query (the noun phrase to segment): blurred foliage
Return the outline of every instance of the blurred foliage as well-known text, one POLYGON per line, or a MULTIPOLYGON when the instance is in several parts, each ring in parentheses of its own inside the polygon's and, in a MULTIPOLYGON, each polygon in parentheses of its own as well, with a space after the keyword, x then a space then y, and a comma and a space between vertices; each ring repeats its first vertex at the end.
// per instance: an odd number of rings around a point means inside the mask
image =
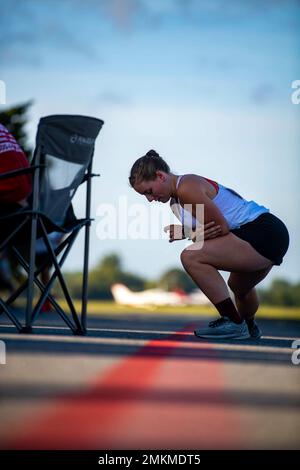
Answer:
POLYGON ((175 268, 167 271, 162 275, 158 282, 159 285, 162 289, 170 291, 181 289, 188 293, 195 290, 196 286, 194 282, 188 274, 184 270, 175 268))
MULTIPOLYGON (((124 271, 122 265, 120 257, 117 254, 113 253, 104 257, 94 268, 89 271, 88 294, 89 299, 112 299, 111 289, 111 285, 115 283, 123 283, 133 290, 143 290, 145 287, 145 279, 131 273, 124 271)), ((71 295, 75 298, 81 298, 82 277, 81 273, 66 273, 66 277, 70 288, 71 295)))
MULTIPOLYGON (((88 295, 90 299, 112 299, 111 289, 111 285, 115 283, 120 283, 124 284, 134 291, 139 291, 147 289, 159 287, 166 290, 182 289, 189 292, 195 289, 195 284, 187 274, 182 269, 171 269, 164 273, 158 281, 148 280, 132 273, 124 271, 122 265, 120 257, 117 254, 113 253, 106 256, 89 272, 88 295)), ((74 298, 81 298, 81 293, 82 276, 81 273, 66 273, 71 293, 74 298)))
MULTIPOLYGON (((122 283, 126 285, 133 291, 138 291, 158 287, 169 291, 181 289, 189 293, 196 288, 194 283, 184 270, 174 268, 167 271, 157 280, 148 280, 132 273, 127 272, 123 270, 122 263, 119 255, 115 253, 111 253, 104 257, 94 268, 90 270, 89 276, 88 297, 92 300, 111 300, 112 296, 110 288, 113 283, 122 283)), ((269 288, 263 289, 258 289, 261 304, 277 306, 300 306, 300 283, 293 284, 286 280, 282 279, 274 279, 269 288)), ((82 277, 81 273, 66 273, 66 276, 72 297, 80 300, 81 296, 82 277)))
POLYGON ((0 123, 3 124, 14 137, 23 150, 29 160, 31 156, 32 150, 28 144, 28 137, 27 132, 25 128, 27 124, 28 120, 27 114, 29 110, 33 103, 33 101, 28 101, 28 102, 11 107, 0 111, 0 123))
MULTIPOLYGON (((167 271, 157 280, 150 280, 123 270, 121 260, 118 254, 112 253, 104 257, 89 273, 88 293, 89 299, 99 299, 108 300, 112 299, 111 285, 118 282, 126 285, 131 289, 136 291, 158 287, 169 291, 174 290, 181 289, 187 292, 194 290, 196 286, 192 280, 184 270, 175 268, 167 271)), ((29 101, 6 109, 0 112, 0 123, 4 125, 13 135, 26 154, 29 159, 33 150, 28 146, 28 136, 25 128, 28 121, 27 113, 34 102, 29 101)), ((259 296, 262 304, 273 306, 300 306, 300 282, 293 284, 284 279, 275 279, 268 288, 264 289, 258 288, 259 296)), ((9 288, 12 279, 19 281, 23 276, 13 257, 6 253, 9 264, 5 260, 3 254, 0 259, 0 288, 9 288)), ((67 272, 66 276, 72 297, 75 299, 80 299, 82 290, 82 272, 67 272)))
POLYGON ((269 288, 265 289, 258 289, 261 303, 268 305, 293 306, 300 306, 300 282, 293 284, 288 281, 284 279, 274 279, 269 288))

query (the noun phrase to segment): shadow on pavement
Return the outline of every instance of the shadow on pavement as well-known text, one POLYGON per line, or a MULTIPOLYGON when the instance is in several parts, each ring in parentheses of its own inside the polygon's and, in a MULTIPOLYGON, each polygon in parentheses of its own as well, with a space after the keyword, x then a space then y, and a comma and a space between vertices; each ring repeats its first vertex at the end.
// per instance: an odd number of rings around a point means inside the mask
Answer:
POLYGON ((178 359, 193 359, 197 360, 259 362, 291 364, 292 341, 300 337, 300 322, 287 320, 260 320, 259 323, 263 331, 264 336, 259 340, 202 340, 193 336, 193 330, 206 323, 211 318, 197 318, 189 316, 178 317, 155 314, 129 315, 93 316, 89 318, 88 327, 88 335, 83 337, 75 337, 67 327, 55 317, 48 314, 39 320, 39 325, 34 328, 34 335, 16 335, 16 329, 1 317, 0 339, 4 337, 8 352, 20 353, 61 354, 74 355, 87 354, 102 356, 124 356, 131 355, 139 351, 139 356, 148 357, 166 356, 170 354, 178 359), (148 341, 152 341, 150 346, 144 347, 148 341), (10 338, 10 333, 15 334, 10 338))

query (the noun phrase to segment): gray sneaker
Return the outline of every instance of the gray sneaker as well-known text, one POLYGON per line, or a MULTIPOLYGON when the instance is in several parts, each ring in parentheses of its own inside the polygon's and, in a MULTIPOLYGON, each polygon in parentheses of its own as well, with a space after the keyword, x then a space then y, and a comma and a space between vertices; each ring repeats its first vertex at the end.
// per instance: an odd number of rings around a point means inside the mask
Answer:
POLYGON ((250 336, 254 339, 258 339, 262 336, 262 332, 261 330, 255 321, 253 320, 247 321, 246 319, 246 322, 250 336))
POLYGON ((199 329, 194 331, 195 335, 202 338, 215 339, 246 339, 250 337, 248 329, 245 321, 239 324, 232 322, 228 317, 222 317, 218 319, 210 322, 208 327, 199 329))

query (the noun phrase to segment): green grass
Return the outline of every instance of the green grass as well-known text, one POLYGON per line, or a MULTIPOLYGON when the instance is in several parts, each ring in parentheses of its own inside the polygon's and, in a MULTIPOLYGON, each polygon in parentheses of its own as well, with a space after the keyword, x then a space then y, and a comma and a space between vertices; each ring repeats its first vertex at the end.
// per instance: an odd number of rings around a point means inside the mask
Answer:
MULTIPOLYGON (((145 314, 149 314, 182 315, 186 314, 188 315, 203 316, 216 314, 216 310, 212 305, 202 306, 183 306, 169 307, 163 306, 155 308, 148 308, 125 306, 118 305, 111 301, 88 301, 88 313, 97 315, 108 314, 134 313, 145 314)), ((261 318, 300 320, 300 307, 285 307, 275 306, 277 307, 261 305, 259 309, 257 315, 261 318)), ((76 309, 80 310, 80 301, 74 301, 76 309)), ((62 302, 62 306, 66 306, 65 302, 62 302)))
MULTIPOLYGON (((129 313, 144 315, 142 314, 151 315, 176 315, 180 316, 187 315, 192 315, 200 317, 209 315, 212 316, 218 315, 213 305, 185 306, 164 306, 147 308, 141 307, 124 306, 119 305, 112 301, 95 301, 93 300, 88 302, 87 314, 96 315, 106 315, 131 314, 129 313)), ((265 305, 261 305, 257 313, 258 318, 265 318, 287 320, 300 320, 300 307, 269 306, 265 305)), ((65 300, 57 299, 58 302, 67 313, 69 310, 65 300)), ((74 304, 77 311, 80 314, 81 301, 75 299, 74 304)), ((19 308, 25 308, 25 299, 21 299, 16 303, 19 308)))

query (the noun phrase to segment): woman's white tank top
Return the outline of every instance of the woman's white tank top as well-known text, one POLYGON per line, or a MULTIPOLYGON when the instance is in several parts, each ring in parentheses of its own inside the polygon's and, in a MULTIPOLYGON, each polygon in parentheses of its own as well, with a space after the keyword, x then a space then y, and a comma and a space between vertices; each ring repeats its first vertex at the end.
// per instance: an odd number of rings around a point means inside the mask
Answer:
MULTIPOLYGON (((236 229, 243 225, 256 219, 261 214, 269 211, 269 209, 263 206, 258 204, 254 200, 248 201, 246 200, 233 190, 218 183, 218 193, 212 200, 214 204, 218 207, 223 216, 226 220, 230 230, 236 229)), ((180 204, 179 199, 171 198, 170 204, 173 212, 183 225, 193 230, 200 225, 199 221, 195 219, 189 211, 184 209, 180 204)), ((180 175, 177 180, 176 188, 178 188, 181 180, 185 175, 180 175)))

